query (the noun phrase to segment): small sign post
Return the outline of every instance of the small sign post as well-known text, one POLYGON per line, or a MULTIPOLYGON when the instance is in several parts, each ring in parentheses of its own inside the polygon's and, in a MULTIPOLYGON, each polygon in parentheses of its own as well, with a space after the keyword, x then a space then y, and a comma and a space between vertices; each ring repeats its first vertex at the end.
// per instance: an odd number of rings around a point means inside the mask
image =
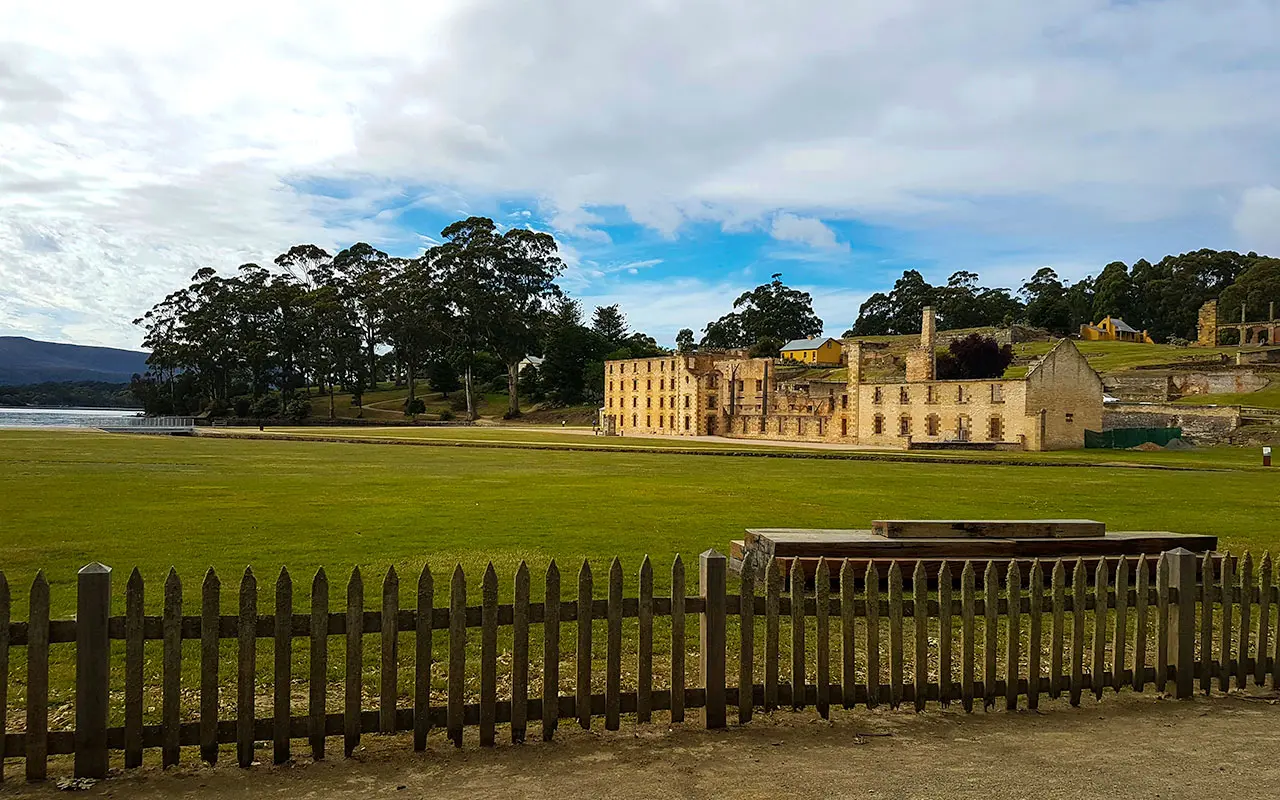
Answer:
POLYGON ((1262 460, 1263 466, 1271 466, 1272 450, 1271 446, 1264 446, 1262 449, 1262 460))

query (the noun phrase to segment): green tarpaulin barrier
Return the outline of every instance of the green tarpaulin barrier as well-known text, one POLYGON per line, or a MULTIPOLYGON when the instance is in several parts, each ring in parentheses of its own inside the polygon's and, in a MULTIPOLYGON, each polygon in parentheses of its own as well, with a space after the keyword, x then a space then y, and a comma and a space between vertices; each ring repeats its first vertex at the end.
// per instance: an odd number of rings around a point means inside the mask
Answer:
POLYGON ((1085 448, 1128 449, 1148 442, 1163 446, 1174 439, 1180 438, 1182 434, 1181 428, 1122 428, 1098 432, 1085 430, 1085 448))

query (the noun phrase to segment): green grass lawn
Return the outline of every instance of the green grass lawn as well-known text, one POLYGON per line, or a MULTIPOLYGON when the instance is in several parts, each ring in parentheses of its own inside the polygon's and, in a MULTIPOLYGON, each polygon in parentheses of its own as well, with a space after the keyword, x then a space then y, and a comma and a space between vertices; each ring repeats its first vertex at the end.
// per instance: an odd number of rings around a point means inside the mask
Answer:
MULTIPOLYGON (((522 559, 531 567, 534 601, 540 599, 547 564, 558 560, 565 599, 573 598, 583 558, 593 566, 596 597, 604 596, 610 559, 619 556, 631 597, 644 555, 653 558, 656 590, 668 591, 671 561, 680 553, 687 567, 689 593, 696 593, 698 552, 725 548, 748 527, 864 527, 879 517, 1080 517, 1104 520, 1112 529, 1157 529, 1216 534, 1224 548, 1258 550, 1280 547, 1280 494, 1274 474, 1253 466, 1255 453, 1227 449, 1160 453, 1090 451, 1047 455, 1102 467, 1058 467, 931 461, 912 463, 559 450, 412 447, 371 444, 0 430, 0 565, 12 589, 14 619, 26 618, 28 586, 41 569, 52 584, 52 615, 64 619, 74 612, 75 570, 96 559, 114 567, 115 614, 123 613, 123 585, 135 564, 146 578, 148 613, 158 613, 163 578, 172 565, 183 579, 187 613, 196 613, 201 577, 210 565, 222 576, 223 613, 234 613, 240 576, 252 564, 259 581, 259 610, 270 613, 276 576, 284 564, 293 574, 296 613, 305 613, 312 575, 323 566, 329 575, 332 609, 340 611, 352 567, 363 570, 367 608, 376 608, 387 568, 399 571, 402 607, 411 608, 418 572, 429 562, 437 580, 436 605, 447 605, 447 581, 456 563, 467 571, 470 603, 478 603, 480 578, 489 560, 499 570, 501 598, 509 601, 514 572, 522 559), (1132 468, 1139 464, 1193 467, 1179 471, 1132 468)), ((69 648, 54 647, 51 681, 56 728, 68 725, 74 672, 69 648)), ((17 647, 12 660, 10 730, 20 729, 25 653, 17 647)), ((147 645, 147 722, 158 714, 159 644, 147 645)), ((365 692, 376 693, 378 648, 371 638, 365 650, 365 692)), ((450 429, 412 432, 423 435, 529 435, 519 430, 450 429)), ((665 619, 655 624, 656 675, 670 652, 665 619)), ((270 644, 259 643, 259 693, 269 696, 270 644)), ((340 641, 332 641, 329 674, 335 692, 344 672, 340 641)), ((191 641, 184 664, 184 685, 196 686, 197 644, 191 641)), ((234 679, 235 642, 222 645, 222 676, 234 679)), ((690 623, 686 667, 696 676, 697 623, 690 623)), ((478 688, 473 632, 468 652, 468 697, 478 688)), ((295 675, 305 674, 306 642, 294 640, 295 675)), ((562 628, 562 652, 573 654, 573 625, 562 628)), ((436 701, 443 700, 444 667, 435 670, 436 701)), ((413 682, 407 665, 399 672, 405 698, 413 682)), ((596 661, 603 659, 603 626, 596 626, 596 661)), ((625 658, 634 659, 634 633, 625 633, 625 658)), ((573 669, 565 667, 562 691, 572 691, 573 669)), ((184 716, 195 713, 195 694, 183 699, 184 716)), ((510 629, 502 629, 499 652, 509 649, 510 629)), ((531 653, 541 652, 540 630, 534 630, 531 653)), ((440 631, 437 660, 447 651, 440 631)), ((401 652, 413 652, 408 633, 401 652)))
POLYGON ((749 526, 864 527, 876 517, 1081 517, 1101 519, 1114 529, 1162 529, 1217 534, 1225 547, 1264 549, 1280 545, 1280 494, 1273 474, 1251 467, 1256 454, 1240 450, 1157 453, 1077 453, 1109 468, 1059 468, 951 463, 901 463, 538 450, 395 447, 368 444, 127 436, 80 432, 0 431, 0 521, 6 546, 0 565, 14 590, 15 613, 25 613, 25 589, 40 568, 53 584, 54 613, 71 613, 75 570, 94 559, 115 567, 120 583, 135 564, 155 588, 171 564, 192 588, 211 564, 231 583, 250 564, 266 580, 287 564, 301 589, 320 565, 340 584, 356 564, 366 569, 372 586, 393 563, 405 578, 405 600, 424 561, 443 576, 458 562, 477 578, 489 559, 499 567, 505 587, 521 558, 540 576, 553 556, 570 575, 586 557, 602 572, 613 555, 621 556, 630 583, 645 553, 656 559, 660 584, 676 552, 691 564, 701 550, 724 547, 749 526), (1125 468, 1126 463, 1163 463, 1240 469, 1176 471, 1125 468))

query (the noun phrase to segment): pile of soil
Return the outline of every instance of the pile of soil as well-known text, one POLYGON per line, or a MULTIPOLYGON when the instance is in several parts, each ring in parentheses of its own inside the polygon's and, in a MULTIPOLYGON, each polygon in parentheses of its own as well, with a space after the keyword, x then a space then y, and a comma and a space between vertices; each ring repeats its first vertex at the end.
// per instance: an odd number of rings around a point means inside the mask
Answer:
POLYGON ((1175 438, 1166 444, 1164 448, 1165 450, 1176 451, 1183 451, 1195 449, 1194 445, 1180 438, 1175 438))
POLYGON ((1157 452, 1165 449, 1159 445, 1152 442, 1147 442, 1128 449, 1132 451, 1153 452, 1157 452))

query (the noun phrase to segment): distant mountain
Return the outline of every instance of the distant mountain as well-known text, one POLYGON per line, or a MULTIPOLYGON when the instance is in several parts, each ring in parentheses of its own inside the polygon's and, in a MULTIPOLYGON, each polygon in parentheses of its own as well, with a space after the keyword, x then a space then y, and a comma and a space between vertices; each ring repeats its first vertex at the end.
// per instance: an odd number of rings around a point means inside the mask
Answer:
POLYGON ((145 373, 147 353, 111 348, 44 342, 21 337, 0 337, 0 387, 48 382, 95 381, 111 383, 128 383, 134 373, 145 373))

